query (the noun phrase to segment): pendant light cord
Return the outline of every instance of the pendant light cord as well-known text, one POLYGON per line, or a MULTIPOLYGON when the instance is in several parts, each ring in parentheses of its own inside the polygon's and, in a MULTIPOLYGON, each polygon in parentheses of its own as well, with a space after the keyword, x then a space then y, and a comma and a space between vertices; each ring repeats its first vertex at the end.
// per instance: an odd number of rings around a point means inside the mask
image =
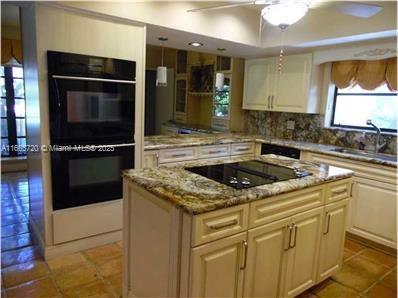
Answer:
POLYGON ((280 75, 282 71, 283 56, 284 54, 283 44, 284 46, 284 39, 285 31, 286 27, 284 26, 282 27, 281 25, 281 47, 279 56, 278 67, 278 71, 280 75))

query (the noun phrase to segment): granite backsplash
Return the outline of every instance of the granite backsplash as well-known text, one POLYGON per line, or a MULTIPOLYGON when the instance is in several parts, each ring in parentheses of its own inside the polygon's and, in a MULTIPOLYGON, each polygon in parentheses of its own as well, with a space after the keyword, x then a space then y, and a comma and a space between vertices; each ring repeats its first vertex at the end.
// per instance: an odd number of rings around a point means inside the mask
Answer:
MULTIPOLYGON (((271 138, 275 138, 314 143, 327 144, 338 146, 358 149, 363 135, 362 132, 334 129, 329 129, 324 127, 324 115, 310 114, 287 113, 260 111, 245 111, 246 122, 246 132, 253 134, 259 134, 271 138), (295 125, 294 129, 287 129, 287 121, 294 121, 295 125)), ((397 136, 388 134, 381 135, 380 142, 386 142, 386 146, 380 150, 381 153, 392 154, 397 154, 397 136)), ((375 142, 376 133, 368 132, 364 136, 365 150, 372 150, 375 142)))

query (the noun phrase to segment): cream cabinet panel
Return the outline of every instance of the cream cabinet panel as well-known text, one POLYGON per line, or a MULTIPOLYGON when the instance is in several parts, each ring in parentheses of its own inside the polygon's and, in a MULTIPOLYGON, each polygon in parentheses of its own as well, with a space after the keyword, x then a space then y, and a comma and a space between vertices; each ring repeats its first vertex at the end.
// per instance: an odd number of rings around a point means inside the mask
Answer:
POLYGON ((286 253, 287 261, 285 273, 282 280, 282 289, 281 296, 286 297, 293 297, 314 285, 315 285, 317 277, 319 246, 321 231, 322 216, 323 212, 323 207, 321 207, 296 215, 292 217, 292 235, 290 239, 290 248, 286 253))
POLYGON ((144 154, 144 168, 148 168, 157 167, 158 165, 158 160, 159 158, 158 151, 145 151, 144 154))
POLYGON ((288 112, 305 112, 307 109, 308 99, 310 87, 312 63, 312 54, 307 54, 303 55, 297 55, 287 56, 283 58, 281 74, 278 77, 275 94, 272 94, 271 101, 271 107, 273 111, 288 112))
POLYGON ((170 149, 160 150, 159 153, 159 163, 167 163, 185 161, 192 160, 197 158, 197 148, 195 147, 181 147, 183 148, 170 149))
POLYGON ((244 276, 245 250, 247 246, 246 237, 246 232, 218 240, 192 249, 191 256, 191 290, 190 297, 242 297, 243 280, 244 276))
POLYGON ((348 204, 348 199, 325 206, 325 209, 323 219, 323 229, 321 238, 319 264, 318 282, 319 282, 329 277, 340 269, 343 261, 343 256, 345 233, 345 228, 348 204))
POLYGON ((397 195, 396 186, 367 179, 356 178, 353 185, 353 195, 350 208, 351 208, 349 231, 360 236, 391 247, 395 247, 396 243, 397 225, 397 195))
POLYGON ((283 266, 284 253, 289 241, 288 236, 290 218, 281 220, 249 230, 248 235, 248 245, 247 266, 245 274, 244 297, 279 297, 280 277, 283 266))
POLYGON ((276 62, 275 58, 270 58, 268 59, 262 59, 246 60, 245 63, 244 91, 243 98, 243 109, 262 110, 270 110, 270 97, 274 92, 274 88, 275 70, 276 62))

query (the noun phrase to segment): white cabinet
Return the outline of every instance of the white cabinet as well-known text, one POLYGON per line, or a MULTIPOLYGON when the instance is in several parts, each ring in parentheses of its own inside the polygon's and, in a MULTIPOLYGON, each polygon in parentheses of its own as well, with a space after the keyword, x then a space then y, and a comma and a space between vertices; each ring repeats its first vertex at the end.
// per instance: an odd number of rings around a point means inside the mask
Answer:
POLYGON ((288 249, 288 230, 291 219, 288 218, 271 223, 249 230, 248 235, 248 247, 247 266, 245 274, 244 297, 279 297, 280 279, 282 269, 283 257, 286 249, 288 249))
MULTIPOLYGON (((352 198, 349 207, 349 214, 347 224, 347 228, 348 232, 372 241, 394 248, 396 248, 397 218, 397 177, 396 168, 380 165, 347 159, 315 153, 305 152, 301 151, 301 159, 313 162, 333 165, 338 167, 350 169, 354 171, 352 190, 352 198)), ((337 196, 349 191, 344 185, 337 182, 331 187, 328 193, 333 194, 334 191, 337 196)))
POLYGON ((191 260, 192 264, 191 268, 192 284, 190 297, 242 297, 242 292, 245 264, 245 251, 247 247, 246 236, 246 232, 235 235, 192 249, 192 255, 191 260))
POLYGON ((321 79, 319 67, 313 64, 312 54, 284 56, 280 73, 278 69, 278 57, 262 59, 246 60, 244 90, 243 109, 262 110, 285 112, 308 113, 318 113, 318 108, 319 96, 321 85, 321 79))
POLYGON ((293 297, 298 295, 307 289, 316 284, 317 276, 317 266, 321 227, 323 207, 322 207, 301 213, 292 217, 292 232, 289 243, 289 249, 286 253, 286 267, 282 276, 282 288, 280 296, 285 297, 293 297))
POLYGON ((350 231, 358 235, 382 244, 392 247, 396 247, 397 221, 397 196, 396 185, 384 183, 368 179, 356 178, 353 184, 353 195, 351 204, 350 231))
POLYGON ((149 168, 156 167, 158 166, 158 162, 159 158, 158 151, 145 151, 144 154, 144 163, 143 167, 145 168, 149 168))
POLYGON ((321 239, 320 254, 319 261, 318 278, 317 283, 329 277, 340 269, 342 264, 345 234, 345 228, 348 204, 348 199, 330 204, 325 207, 323 219, 323 229, 321 239))
POLYGON ((273 58, 266 59, 262 59, 246 60, 245 65, 244 90, 243 101, 243 109, 261 110, 265 110, 270 109, 270 98, 274 92, 275 83, 274 82, 275 78, 275 74, 276 60, 273 58))

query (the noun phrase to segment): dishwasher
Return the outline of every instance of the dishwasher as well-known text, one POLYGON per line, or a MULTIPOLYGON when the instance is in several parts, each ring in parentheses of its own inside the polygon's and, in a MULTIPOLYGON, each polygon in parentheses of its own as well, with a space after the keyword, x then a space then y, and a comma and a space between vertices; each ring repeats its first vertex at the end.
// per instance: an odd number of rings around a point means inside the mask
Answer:
POLYGON ((274 154, 288 157, 298 159, 300 159, 300 151, 299 149, 282 146, 270 144, 262 144, 261 152, 262 156, 264 154, 274 154))

